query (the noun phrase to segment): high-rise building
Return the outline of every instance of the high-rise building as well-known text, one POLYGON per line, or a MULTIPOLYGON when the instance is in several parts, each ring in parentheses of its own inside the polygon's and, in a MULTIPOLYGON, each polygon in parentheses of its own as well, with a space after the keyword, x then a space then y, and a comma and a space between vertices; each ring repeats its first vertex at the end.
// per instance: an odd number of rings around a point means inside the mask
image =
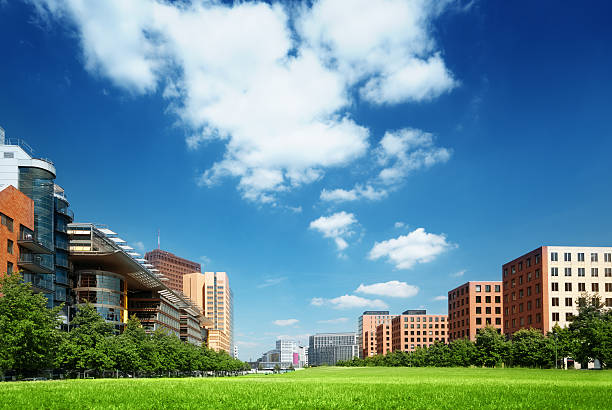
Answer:
POLYGON ((376 334, 376 329, 379 324, 390 324, 392 319, 396 315, 390 315, 388 311, 366 311, 358 318, 358 326, 357 341, 360 347, 359 352, 360 357, 365 357, 377 355, 376 334))
POLYGON ((393 318, 391 326, 392 340, 392 351, 403 351, 408 352, 413 351, 418 347, 428 347, 436 342, 447 343, 447 315, 428 315, 425 310, 407 310, 400 315, 393 318))
POLYGON ((344 333, 319 333, 309 337, 308 360, 310 366, 329 365, 334 365, 341 360, 350 360, 355 357, 358 357, 359 346, 357 343, 357 334, 353 332, 346 332, 344 333))
POLYGON ((32 284, 34 290, 44 293, 47 298, 49 307, 65 304, 61 314, 66 324, 69 318, 72 301, 69 296, 68 262, 66 248, 66 223, 71 222, 73 218, 63 190, 55 185, 56 172, 55 167, 50 160, 36 157, 31 147, 22 140, 10 140, 5 138, 3 129, 0 133, 0 188, 12 185, 34 201, 34 226, 32 235, 38 247, 23 248, 22 257, 33 261, 28 267, 22 265, 24 279, 32 284))
POLYGON ((276 341, 276 348, 280 353, 280 361, 285 362, 292 363, 292 365, 297 366, 299 363, 297 345, 295 341, 286 339, 280 339, 276 341))
POLYGON ((503 322, 502 281, 470 281, 448 292, 448 336, 449 342, 458 339, 467 338, 474 341, 478 330, 484 327, 489 326, 495 327, 501 333, 503 330, 503 322))
POLYGON ((382 323, 377 326, 376 331, 376 355, 384 355, 391 351, 392 348, 391 343, 391 322, 387 323, 382 323))
POLYGON ((206 272, 204 273, 193 273, 184 275, 183 280, 183 291, 185 295, 191 299, 202 308, 206 317, 211 320, 212 324, 208 329, 208 343, 209 347, 215 350, 224 350, 230 355, 234 346, 233 335, 233 297, 226 272, 206 272))
POLYGON ((183 275, 201 271, 201 264, 182 258, 171 253, 160 249, 155 249, 145 254, 145 259, 150 263, 169 280, 165 283, 170 289, 181 292, 183 291, 183 275))
POLYGON ((33 270, 37 268, 36 260, 32 258, 32 251, 41 248, 34 236, 34 202, 24 194, 11 185, 0 187, 0 274, 9 273, 28 267, 33 270))
POLYGON ((592 303, 586 297, 598 297, 608 308, 612 307, 612 247, 581 247, 559 246, 542 246, 507 263, 502 266, 503 294, 503 309, 504 333, 510 335, 520 329, 529 328, 538 329, 544 333, 550 332, 555 324, 564 327, 568 325, 573 315, 578 313, 578 303, 592 303))

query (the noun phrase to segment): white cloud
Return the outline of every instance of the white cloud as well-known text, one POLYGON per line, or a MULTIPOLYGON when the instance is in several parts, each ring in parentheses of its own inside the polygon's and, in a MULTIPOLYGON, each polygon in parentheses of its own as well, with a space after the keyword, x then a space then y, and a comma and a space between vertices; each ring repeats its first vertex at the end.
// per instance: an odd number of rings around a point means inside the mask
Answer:
POLYGON ((322 216, 310 223, 309 228, 318 231, 323 234, 324 237, 334 239, 338 251, 342 251, 348 247, 348 244, 344 238, 354 234, 352 227, 357 224, 357 220, 353 214, 342 211, 326 217, 322 216))
POLYGON ((372 295, 392 297, 403 298, 409 298, 418 294, 419 290, 417 286, 410 285, 405 282, 401 282, 396 280, 384 282, 367 285, 361 284, 355 291, 356 293, 360 293, 372 295))
POLYGON ((445 301, 447 300, 447 296, 441 295, 439 296, 437 296, 433 298, 433 301, 445 301))
POLYGON ((377 200, 384 199, 389 193, 383 189, 376 189, 369 185, 363 186, 358 184, 350 190, 338 189, 329 190, 323 189, 320 195, 320 199, 324 201, 341 202, 354 201, 360 199, 377 200))
POLYGON ((466 270, 462 270, 460 271, 459 271, 450 275, 452 277, 462 277, 466 272, 466 270))
POLYGON ((279 326, 289 326, 297 324, 300 321, 296 319, 280 319, 274 321, 273 324, 279 326))
POLYGON ((277 278, 270 278, 266 279, 260 284, 255 287, 259 288, 264 288, 277 285, 286 280, 288 278, 284 277, 279 277, 277 278))
POLYGON ((389 306, 383 301, 379 299, 369 299, 353 295, 345 294, 345 295, 330 299, 318 298, 313 298, 310 303, 315 306, 321 306, 328 305, 336 309, 342 310, 347 309, 360 308, 385 309, 389 306))
POLYGON ((396 222, 394 225, 395 228, 401 228, 405 226, 405 223, 403 222, 396 222))
MULTIPOLYGON (((75 30, 79 38, 86 70, 136 94, 159 92, 168 100, 170 111, 179 116, 188 133, 186 142, 194 150, 205 141, 216 140, 225 145, 224 155, 212 165, 208 164, 198 181, 202 185, 212 185, 225 178, 235 178, 242 196, 248 200, 274 204, 279 194, 320 179, 328 168, 342 167, 368 153, 370 131, 350 117, 350 110, 361 100, 375 104, 395 104, 403 102, 428 100, 452 89, 456 83, 444 62, 431 34, 432 23, 446 3, 423 0, 409 2, 402 0, 320 0, 311 5, 284 5, 261 2, 235 2, 228 4, 213 1, 173 2, 158 0, 108 0, 91 3, 80 0, 29 0, 40 14, 75 30)), ((372 195, 381 195, 378 188, 372 195)))
POLYGON ((141 241, 137 241, 133 243, 133 247, 138 251, 141 253, 144 253, 145 251, 145 246, 143 242, 141 241))
POLYGON ((446 162, 450 158, 451 154, 450 150, 435 146, 432 135, 416 129, 403 129, 393 132, 386 132, 384 136, 381 140, 377 149, 378 161, 380 165, 385 166, 378 175, 378 181, 383 184, 388 185, 394 185, 402 182, 410 172, 423 168, 427 168, 433 166, 434 164, 446 162))
POLYGON ((344 323, 348 322, 349 319, 345 317, 340 317, 340 318, 324 320, 320 320, 316 322, 318 323, 325 324, 335 324, 344 323))
POLYGON ((447 242, 445 234, 439 235, 428 233, 422 228, 418 228, 408 234, 380 242, 376 242, 369 254, 369 259, 376 260, 383 257, 395 265, 397 269, 410 269, 417 263, 425 263, 433 261, 439 255, 457 245, 447 242))

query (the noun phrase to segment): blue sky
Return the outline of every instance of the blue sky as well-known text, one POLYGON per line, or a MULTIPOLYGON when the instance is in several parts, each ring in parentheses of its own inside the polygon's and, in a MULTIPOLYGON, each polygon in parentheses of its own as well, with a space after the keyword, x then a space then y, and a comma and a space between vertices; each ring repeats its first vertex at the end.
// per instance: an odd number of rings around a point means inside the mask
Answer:
POLYGON ((156 246, 156 232, 160 229, 162 248, 203 264, 204 270, 227 271, 234 291, 236 338, 242 359, 255 358, 272 347, 277 335, 301 338, 314 332, 356 330, 357 316, 365 309, 387 306, 392 313, 425 306, 431 313, 446 313, 445 292, 468 280, 498 280, 502 263, 543 244, 610 245, 612 83, 612 30, 607 21, 609 3, 511 2, 364 2, 320 0, 309 6, 293 3, 194 4, 107 1, 84 9, 77 0, 0 1, 0 124, 11 138, 22 137, 41 155, 53 159, 78 221, 106 224, 131 243, 147 250, 156 246))

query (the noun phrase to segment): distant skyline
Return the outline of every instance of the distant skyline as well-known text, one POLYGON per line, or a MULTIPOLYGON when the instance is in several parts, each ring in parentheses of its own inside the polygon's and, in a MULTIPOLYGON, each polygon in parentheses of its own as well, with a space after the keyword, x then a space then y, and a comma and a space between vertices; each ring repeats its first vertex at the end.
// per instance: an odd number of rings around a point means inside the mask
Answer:
POLYGON ((105 223, 142 253, 156 248, 159 230, 162 249, 202 264, 202 271, 227 271, 234 295, 235 337, 242 360, 254 359, 273 347, 277 337, 287 336, 306 344, 309 333, 357 331, 357 317, 365 310, 388 310, 393 314, 425 307, 430 315, 447 313, 446 292, 469 280, 501 280, 501 265, 541 245, 610 246, 612 111, 610 104, 612 59, 611 5, 602 1, 579 3, 540 2, 319 0, 307 5, 296 2, 171 2, 110 0, 84 6, 77 0, 0 1, 0 123, 9 138, 24 138, 40 156, 52 159, 78 222, 105 223))

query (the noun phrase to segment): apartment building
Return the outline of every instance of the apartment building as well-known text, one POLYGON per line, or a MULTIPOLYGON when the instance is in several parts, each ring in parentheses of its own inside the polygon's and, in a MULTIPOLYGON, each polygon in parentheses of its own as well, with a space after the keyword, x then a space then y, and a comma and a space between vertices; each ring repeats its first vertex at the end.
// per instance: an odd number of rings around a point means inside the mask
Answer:
POLYGON ((183 291, 183 276, 186 274, 190 274, 196 272, 201 272, 201 264, 185 259, 166 251, 159 249, 155 249, 146 253, 144 258, 158 270, 162 274, 168 279, 166 282, 166 286, 173 290, 181 292, 183 291))
POLYGON ((376 355, 384 355, 391 351, 391 323, 382 323, 377 326, 376 331, 376 355))
POLYGON ((353 332, 346 332, 342 333, 318 333, 309 337, 308 359, 309 365, 313 366, 326 365, 334 365, 341 360, 350 360, 354 357, 358 357, 359 346, 357 342, 357 334, 353 332))
POLYGON ((359 352, 360 357, 365 357, 377 355, 376 329, 379 324, 390 324, 392 319, 396 315, 390 315, 388 311, 365 311, 358 319, 358 323, 357 342, 360 347, 359 352))
POLYGON ((612 307, 612 247, 542 246, 507 263, 502 266, 503 294, 503 309, 504 333, 510 335, 520 329, 527 328, 538 329, 544 333, 551 331, 555 324, 564 327, 568 325, 573 315, 578 314, 578 302, 588 302, 582 298, 596 296, 608 307, 612 307))
POLYGON ((233 338, 233 295, 229 283, 229 278, 226 272, 207 272, 203 273, 194 273, 183 275, 183 293, 201 307, 204 314, 211 321, 211 325, 208 329, 208 346, 216 351, 223 350, 231 355, 234 343, 233 338))
POLYGON ((31 199, 11 185, 0 187, 0 275, 6 272, 10 273, 19 270, 24 270, 28 267, 33 267, 35 270, 37 266, 31 256, 32 249, 37 249, 41 250, 46 249, 37 242, 34 236, 34 203, 31 199))
POLYGON ((457 339, 467 338, 474 341, 478 330, 484 327, 489 326, 495 327, 501 334, 503 331, 503 302, 502 281, 470 281, 448 292, 448 338, 449 342, 457 339))
POLYGON ((398 350, 406 352, 414 351, 418 347, 427 347, 437 342, 447 343, 447 315, 435 315, 427 314, 425 310, 408 310, 393 318, 391 323, 392 351, 398 350))

